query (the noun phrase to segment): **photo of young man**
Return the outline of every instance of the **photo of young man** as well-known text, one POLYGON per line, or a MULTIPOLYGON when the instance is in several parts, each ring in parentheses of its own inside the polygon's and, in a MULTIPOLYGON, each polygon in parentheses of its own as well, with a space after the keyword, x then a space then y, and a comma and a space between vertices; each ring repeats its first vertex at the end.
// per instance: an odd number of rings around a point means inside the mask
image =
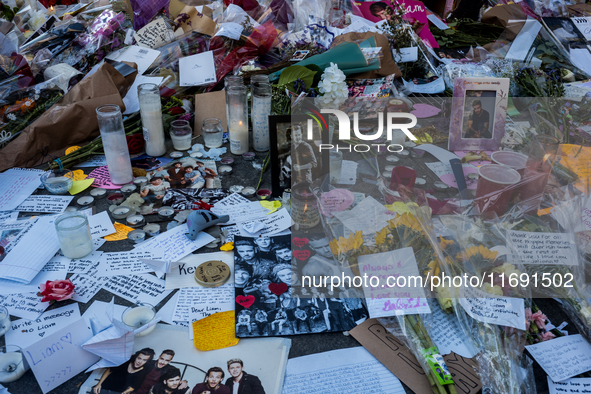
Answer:
POLYGON ((243 360, 236 358, 227 361, 228 371, 231 376, 227 379, 225 384, 230 389, 229 393, 234 394, 265 394, 265 391, 258 377, 247 373, 243 369, 243 360))
POLYGON ((117 367, 107 368, 100 379, 98 384, 93 387, 93 394, 128 394, 133 393, 140 386, 148 372, 149 372, 145 365, 153 358, 155 353, 153 349, 149 348, 144 348, 132 355, 129 361, 117 367))
POLYGON ((224 371, 219 367, 213 367, 208 370, 206 374, 205 381, 196 385, 193 389, 191 394, 233 394, 231 390, 227 386, 223 384, 223 379, 225 375, 224 371))
MULTIPOLYGON (((175 353, 172 349, 165 349, 160 355, 156 361, 148 362, 147 367, 151 370, 147 374, 139 389, 137 389, 133 394, 148 394, 151 388, 155 385, 160 382, 162 377, 170 369, 175 367, 169 365, 174 357, 175 353)), ((187 386, 186 382, 182 382, 178 389, 186 388, 187 386)))
POLYGON ((467 130, 466 130, 464 138, 484 138, 489 139, 493 137, 489 129, 490 123, 490 115, 488 111, 484 110, 482 104, 482 100, 477 99, 472 102, 472 106, 473 110, 469 117, 467 130))
POLYGON ((191 390, 185 386, 183 387, 181 386, 183 382, 181 380, 181 373, 179 369, 171 366, 160 378, 160 382, 155 385, 150 389, 149 394, 189 394, 191 390))

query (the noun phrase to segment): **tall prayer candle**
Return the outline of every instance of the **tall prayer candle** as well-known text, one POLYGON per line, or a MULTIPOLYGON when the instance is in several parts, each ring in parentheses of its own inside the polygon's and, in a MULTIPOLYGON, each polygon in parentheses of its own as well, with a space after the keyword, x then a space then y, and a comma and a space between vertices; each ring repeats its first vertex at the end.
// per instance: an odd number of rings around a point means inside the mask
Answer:
POLYGON ((101 135, 108 168, 112 183, 117 184, 123 184, 132 182, 133 176, 130 158, 120 108, 115 105, 104 105, 96 108, 98 122, 101 135))
POLYGON ((269 127, 268 118, 271 112, 271 107, 272 89, 271 84, 258 82, 253 88, 252 97, 252 113, 251 117, 253 130, 253 146, 254 150, 261 152, 269 151, 270 147, 269 127))
POLYGON ((146 154, 155 157, 164 155, 166 152, 165 140, 162 116, 161 101, 158 86, 154 84, 147 83, 138 86, 138 93, 144 138, 146 143, 145 146, 146 154))
POLYGON ((240 155, 248 151, 249 146, 248 125, 248 112, 246 87, 242 86, 230 86, 227 90, 227 105, 230 145, 231 154, 240 155))

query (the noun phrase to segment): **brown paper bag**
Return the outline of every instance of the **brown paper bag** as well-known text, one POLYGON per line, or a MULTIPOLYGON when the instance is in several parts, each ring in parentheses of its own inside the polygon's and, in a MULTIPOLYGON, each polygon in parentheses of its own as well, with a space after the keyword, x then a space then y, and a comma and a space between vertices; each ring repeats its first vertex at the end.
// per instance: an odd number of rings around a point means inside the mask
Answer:
POLYGON ((481 22, 483 23, 494 24, 499 26, 506 27, 510 19, 511 20, 521 20, 525 21, 527 18, 520 5, 513 3, 515 4, 502 5, 498 5, 486 11, 482 17, 481 22))
POLYGON ((208 93, 198 94, 195 97, 195 112, 194 135, 197 136, 201 135, 201 128, 203 124, 203 120, 207 118, 217 118, 221 120, 223 130, 227 130, 226 107, 225 91, 217 91, 208 93))
POLYGON ((59 102, 54 105, 38 119, 27 127, 21 134, 0 151, 0 171, 19 166, 31 167, 46 163, 53 157, 63 156, 67 148, 74 145, 84 145, 99 135, 98 123, 95 111, 97 107, 107 104, 114 104, 120 106, 123 112, 125 107, 122 98, 135 79, 137 71, 124 78, 111 64, 103 64, 96 72, 73 87, 59 102))
POLYGON ((575 4, 567 6, 568 11, 570 17, 585 16, 590 16, 591 14, 591 4, 581 3, 579 4, 575 4))
POLYGON ((362 33, 351 32, 343 35, 338 36, 332 41, 331 48, 344 42, 350 42, 359 43, 373 36, 377 47, 381 47, 383 56, 380 60, 381 69, 369 71, 362 73, 349 75, 348 78, 370 79, 384 77, 394 74, 397 77, 401 77, 402 73, 393 59, 389 43, 387 37, 381 34, 372 32, 362 33))

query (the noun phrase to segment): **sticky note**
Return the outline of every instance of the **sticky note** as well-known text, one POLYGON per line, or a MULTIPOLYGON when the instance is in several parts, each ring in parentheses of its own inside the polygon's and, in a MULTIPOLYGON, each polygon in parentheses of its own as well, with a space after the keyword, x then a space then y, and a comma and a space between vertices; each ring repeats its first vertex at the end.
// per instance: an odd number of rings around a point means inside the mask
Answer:
POLYGON ((195 321, 192 326, 195 347, 202 351, 215 350, 237 345, 239 340, 235 335, 235 311, 228 311, 214 314, 203 319, 195 321))
POLYGON ((83 191, 89 187, 93 183, 94 179, 95 178, 89 178, 87 179, 86 179, 74 181, 72 186, 69 191, 70 194, 73 195, 77 194, 83 191))
POLYGON ((270 210, 271 211, 266 214, 268 215, 276 211, 280 208, 281 208, 281 202, 279 201, 259 201, 259 202, 262 207, 270 210))
POLYGON ((103 238, 107 241, 116 241, 123 240, 127 239, 127 235, 129 232, 134 230, 134 229, 130 227, 114 221, 114 225, 116 232, 113 234, 108 235, 103 238))

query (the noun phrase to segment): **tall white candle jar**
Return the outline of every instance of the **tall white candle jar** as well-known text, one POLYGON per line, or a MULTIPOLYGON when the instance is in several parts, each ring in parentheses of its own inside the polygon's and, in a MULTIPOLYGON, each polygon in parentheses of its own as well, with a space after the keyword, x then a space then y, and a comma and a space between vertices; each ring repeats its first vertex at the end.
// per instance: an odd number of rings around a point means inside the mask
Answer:
POLYGON ((138 94, 145 144, 146 154, 153 157, 163 156, 166 152, 165 140, 162 115, 161 100, 158 86, 155 84, 147 83, 138 86, 138 94))
POLYGON ((130 158, 120 108, 116 105, 103 105, 96 109, 98 122, 109 172, 111 178, 111 182, 115 184, 125 184, 133 181, 133 176, 130 158))
POLYGON ((245 86, 230 86, 227 90, 227 104, 228 122, 230 145, 230 150, 232 154, 241 155, 249 150, 248 117, 247 90, 245 86))
POLYGON ((85 214, 78 212, 68 212, 59 216, 55 222, 55 226, 61 250, 63 255, 68 258, 73 259, 81 258, 91 253, 93 249, 93 245, 88 220, 85 214))
POLYGON ((252 103, 252 112, 251 116, 253 132, 253 147, 255 151, 263 152, 268 151, 270 147, 269 128, 268 118, 271 112, 272 86, 268 83, 259 82, 253 86, 252 103))

